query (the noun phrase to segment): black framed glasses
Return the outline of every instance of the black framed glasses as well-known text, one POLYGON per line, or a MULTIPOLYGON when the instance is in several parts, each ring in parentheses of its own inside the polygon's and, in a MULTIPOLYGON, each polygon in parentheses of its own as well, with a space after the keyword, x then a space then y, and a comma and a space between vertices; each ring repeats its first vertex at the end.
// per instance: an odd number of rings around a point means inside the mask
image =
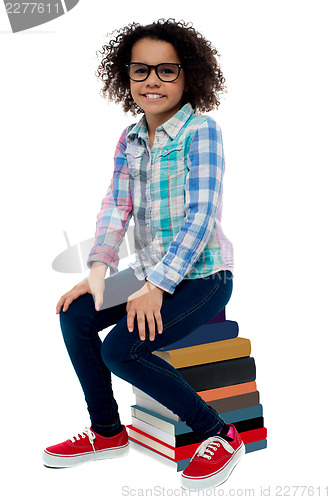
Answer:
POLYGON ((173 63, 163 63, 156 65, 150 65, 143 63, 135 62, 130 63, 125 65, 130 79, 137 82, 145 81, 149 77, 152 67, 155 71, 157 76, 161 81, 166 82, 172 82, 176 80, 179 76, 182 66, 181 64, 173 63))

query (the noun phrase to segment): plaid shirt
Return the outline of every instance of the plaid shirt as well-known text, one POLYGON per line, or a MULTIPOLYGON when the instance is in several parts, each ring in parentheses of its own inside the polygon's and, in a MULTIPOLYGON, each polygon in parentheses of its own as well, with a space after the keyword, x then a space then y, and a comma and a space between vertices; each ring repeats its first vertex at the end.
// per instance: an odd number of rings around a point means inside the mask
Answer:
POLYGON ((115 151, 115 164, 113 177, 97 218, 95 241, 88 258, 87 264, 90 269, 93 261, 101 261, 109 266, 111 275, 118 273, 119 249, 127 230, 130 219, 134 218, 135 261, 129 265, 139 280, 145 279, 171 294, 183 279, 196 279, 205 277, 222 270, 233 270, 233 245, 223 234, 221 226, 222 200, 222 179, 224 171, 224 158, 221 129, 211 117, 194 115, 191 104, 187 104, 169 120, 157 128, 152 150, 149 145, 148 131, 145 116, 138 122, 128 127, 121 136, 115 151))

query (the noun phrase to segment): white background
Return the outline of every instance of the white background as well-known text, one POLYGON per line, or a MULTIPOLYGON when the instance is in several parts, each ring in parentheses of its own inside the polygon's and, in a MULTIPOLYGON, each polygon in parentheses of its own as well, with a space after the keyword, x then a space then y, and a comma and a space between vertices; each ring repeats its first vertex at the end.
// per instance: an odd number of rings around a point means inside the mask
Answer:
MULTIPOLYGON (((138 496, 140 488, 174 488, 173 496, 179 496, 179 474, 133 447, 127 459, 92 463, 68 470, 55 470, 43 468, 40 456, 44 447, 71 437, 89 423, 84 398, 64 347, 55 306, 60 297, 87 274, 58 274, 50 268, 53 260, 66 246, 63 231, 67 231, 71 245, 93 236, 100 203, 111 179, 114 147, 123 128, 137 119, 124 115, 120 106, 110 105, 98 94, 101 86, 94 75, 98 62, 95 52, 107 41, 106 34, 133 21, 146 24, 162 16, 188 20, 218 48, 228 90, 219 109, 212 114, 223 128, 225 163, 223 229, 234 245, 236 266, 233 296, 227 308, 227 318, 238 321, 241 336, 250 338, 257 367, 257 379, 268 435, 268 449, 246 455, 223 488, 225 494, 252 488, 259 497, 261 485, 274 496, 277 485, 321 486, 321 496, 327 495, 323 488, 329 484, 328 464, 330 441, 330 313, 331 253, 330 235, 331 103, 331 38, 329 1, 213 0, 203 5, 189 1, 147 2, 81 1, 71 12, 49 23, 21 33, 12 34, 4 9, 0 10, 1 92, 1 279, 1 452, 6 498, 24 498, 28 495, 49 498, 121 498, 126 485, 138 496)), ((130 386, 114 377, 114 389, 124 424, 130 423, 130 406, 134 401, 130 386)))

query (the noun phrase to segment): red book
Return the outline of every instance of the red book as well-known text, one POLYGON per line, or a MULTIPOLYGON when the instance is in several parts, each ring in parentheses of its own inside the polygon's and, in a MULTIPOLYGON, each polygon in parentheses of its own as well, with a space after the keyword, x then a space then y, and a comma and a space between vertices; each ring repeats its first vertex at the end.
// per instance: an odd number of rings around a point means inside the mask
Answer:
MULTIPOLYGON (((130 425, 126 425, 130 439, 174 461, 177 461, 190 458, 193 456, 200 443, 196 443, 179 447, 173 447, 158 439, 130 425)), ((264 426, 263 428, 256 429, 240 433, 241 438, 245 444, 261 440, 266 439, 267 435, 267 430, 264 426)))

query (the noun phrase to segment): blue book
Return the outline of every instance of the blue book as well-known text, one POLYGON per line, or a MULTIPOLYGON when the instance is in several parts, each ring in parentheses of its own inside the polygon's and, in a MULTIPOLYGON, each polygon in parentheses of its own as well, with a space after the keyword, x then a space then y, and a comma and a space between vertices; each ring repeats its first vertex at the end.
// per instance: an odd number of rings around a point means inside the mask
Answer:
MULTIPOLYGON (((137 405, 132 405, 131 408, 132 416, 150 424, 162 430, 171 434, 176 435, 192 432, 192 429, 184 422, 174 420, 137 405)), ((226 422, 236 424, 236 422, 257 418, 263 416, 263 409, 261 403, 260 405, 222 413, 219 414, 222 419, 226 422)))
POLYGON ((246 453, 248 453, 256 451, 267 448, 267 439, 262 439, 264 440, 260 440, 245 444, 245 449, 246 453))
POLYGON ((160 349, 160 351, 166 351, 198 345, 219 341, 237 338, 239 331, 238 323, 235 321, 225 320, 227 321, 216 323, 206 323, 193 331, 183 338, 160 349))

